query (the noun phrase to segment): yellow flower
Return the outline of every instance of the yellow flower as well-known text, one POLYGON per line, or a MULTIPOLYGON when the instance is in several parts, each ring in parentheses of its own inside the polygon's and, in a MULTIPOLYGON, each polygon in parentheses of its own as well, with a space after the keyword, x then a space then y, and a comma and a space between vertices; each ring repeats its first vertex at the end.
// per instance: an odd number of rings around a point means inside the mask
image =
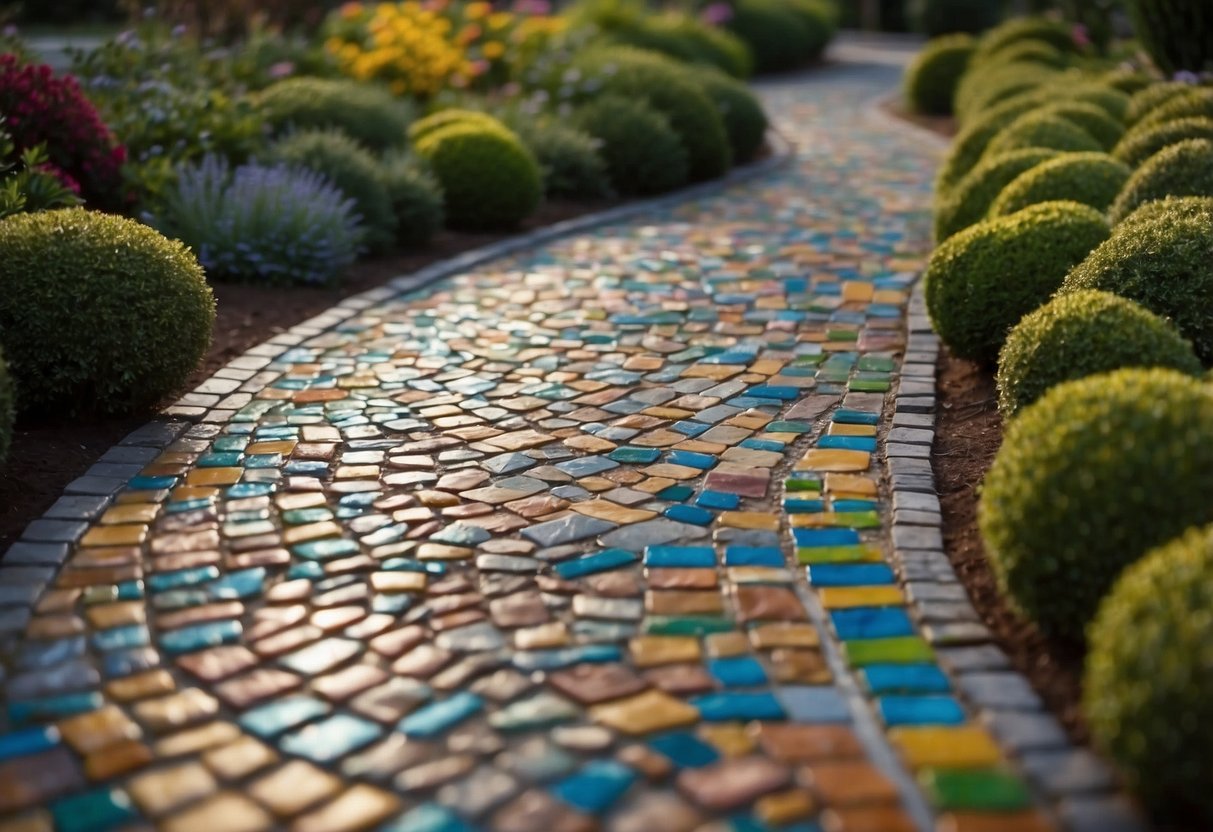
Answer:
POLYGON ((508 27, 515 17, 509 12, 496 12, 489 17, 488 22, 490 29, 499 30, 508 27))
POLYGON ((493 60, 501 58, 505 51, 505 45, 496 41, 485 42, 482 48, 482 52, 486 58, 493 60))
POLYGON ((479 20, 489 15, 492 10, 491 4, 487 2, 472 2, 465 7, 464 14, 465 18, 469 20, 479 20))

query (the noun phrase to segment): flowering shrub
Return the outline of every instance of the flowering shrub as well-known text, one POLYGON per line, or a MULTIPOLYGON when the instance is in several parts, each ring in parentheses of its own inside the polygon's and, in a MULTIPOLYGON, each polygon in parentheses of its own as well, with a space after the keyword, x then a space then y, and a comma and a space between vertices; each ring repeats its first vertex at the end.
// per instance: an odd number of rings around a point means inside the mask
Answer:
POLYGON ((227 162, 209 155, 196 164, 182 167, 151 223, 171 237, 176 237, 191 247, 209 275, 213 278, 281 283, 322 284, 334 282, 353 263, 360 249, 363 236, 354 203, 318 173, 298 168, 249 164, 232 171, 227 162))
POLYGON ((0 58, 0 112, 6 115, 6 128, 17 152, 45 145, 48 164, 89 202, 105 208, 118 208, 124 203, 122 168, 127 151, 115 138, 94 107, 84 96, 74 77, 56 77, 49 66, 24 64, 13 54, 2 54, 0 58))

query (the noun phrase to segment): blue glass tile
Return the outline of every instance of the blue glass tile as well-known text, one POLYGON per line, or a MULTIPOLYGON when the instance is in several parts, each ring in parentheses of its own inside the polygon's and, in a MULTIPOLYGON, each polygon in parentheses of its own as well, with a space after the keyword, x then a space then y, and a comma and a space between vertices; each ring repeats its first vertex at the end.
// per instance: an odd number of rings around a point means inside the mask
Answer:
POLYGON ((394 820, 379 827, 376 832, 475 832, 475 827, 468 825, 451 810, 436 803, 423 803, 394 820))
POLYGON ((682 485, 672 485, 658 492, 655 496, 659 499, 672 502, 680 502, 685 500, 694 493, 694 489, 688 486, 682 485))
POLYGON ((713 522, 715 516, 713 512, 703 508, 681 504, 677 504, 666 508, 663 514, 672 520, 695 525, 706 526, 713 522))
POLYGON ((790 401, 799 397, 801 393, 801 389, 796 387, 771 385, 759 385, 748 389, 749 396, 765 399, 774 399, 782 401, 790 401))
POLYGON ((762 720, 779 720, 785 717, 784 709, 774 695, 768 692, 757 693, 720 692, 698 696, 691 699, 689 703, 699 710, 704 721, 711 722, 762 720))
POLYGON ((552 790, 554 796, 577 809, 592 815, 604 813, 624 794, 636 779, 636 774, 632 769, 617 762, 608 760, 595 760, 588 763, 579 771, 556 784, 552 790))
POLYGON ((892 695, 879 697, 877 701, 877 707, 883 719, 888 726, 919 725, 956 725, 965 722, 965 713, 957 701, 952 696, 909 696, 892 695))
POLYGON ((651 546, 646 548, 644 562, 647 567, 692 568, 710 568, 716 566, 716 557, 715 550, 709 546, 696 547, 668 546, 651 546))
POLYGON ((384 730, 375 723, 343 713, 338 713, 284 736, 279 741, 280 748, 285 752, 305 757, 319 764, 330 763, 378 739, 384 730))
POLYGON ((117 789, 102 788, 73 795, 57 801, 51 806, 51 812, 57 832, 103 832, 120 827, 138 819, 139 815, 125 792, 117 789))
POLYGON ((158 592, 188 586, 192 586, 207 582, 218 578, 220 574, 218 568, 212 565, 154 574, 147 577, 146 581, 149 589, 153 592, 158 592))
POLYGON ((145 646, 149 644, 150 636, 146 626, 139 624, 132 624, 95 632, 91 638, 94 648, 103 652, 145 646))
POLYGON ((695 501, 695 505, 705 508, 720 510, 736 510, 740 505, 740 497, 735 494, 707 490, 698 495, 695 501))
POLYGON ((10 723, 14 726, 23 726, 32 722, 55 719, 100 709, 104 703, 100 693, 88 692, 45 697, 29 700, 10 702, 7 710, 10 723))
POLYGON ((226 452, 216 452, 205 454, 198 459, 196 463, 198 467, 230 467, 238 465, 244 455, 239 451, 228 451, 226 452))
POLYGON ((160 666, 160 659, 157 651, 149 647, 135 648, 115 651, 105 654, 102 658, 102 668, 104 675, 108 678, 119 678, 160 666))
POLYGON ((324 702, 311 696, 297 695, 279 699, 245 712, 238 720, 242 727, 262 738, 271 737, 329 712, 329 706, 324 702))
POLYGON ((587 575, 610 570, 635 562, 639 558, 635 553, 620 549, 610 549, 558 564, 553 568, 562 579, 569 580, 587 575))
POLYGON ((230 573, 207 585, 206 590, 211 597, 217 600, 230 600, 247 598, 261 593, 267 572, 263 567, 256 567, 230 573))
POLYGON ((670 451, 666 461, 675 464, 705 470, 712 468, 717 464, 718 460, 715 456, 707 454, 680 450, 670 451))
POLYGON ((788 719, 799 722, 820 723, 848 722, 851 718, 850 711, 844 698, 834 686, 785 686, 778 689, 778 696, 786 711, 788 719))
POLYGON ((656 461, 660 456, 660 450, 655 448, 630 447, 626 446, 617 448, 608 455, 610 459, 616 462, 628 464, 648 464, 656 461))
POLYGON ((711 425, 690 421, 677 421, 672 425, 672 429, 681 434, 691 437, 696 437, 710 429, 711 425))
POLYGON ((768 825, 762 821, 750 815, 737 815, 728 819, 727 828, 730 832, 776 832, 775 828, 768 825))
POLYGON ((575 647, 559 648, 543 650, 519 651, 513 654, 512 661, 517 668, 524 671, 545 670, 553 670, 584 662, 608 662, 619 661, 622 657, 620 647, 610 644, 588 644, 575 647))
POLYGON ((484 701, 475 694, 465 691, 460 691, 443 700, 433 702, 424 706, 401 720, 398 725, 398 729, 407 736, 422 739, 436 737, 482 710, 484 701))
POLYGON ((126 487, 131 490, 143 490, 152 491, 168 489, 172 488, 176 483, 178 477, 172 476, 136 476, 129 480, 126 487))
POLYGON ((777 452, 782 452, 786 446, 784 442, 775 440, 766 440, 751 437, 744 440, 740 443, 740 446, 748 449, 777 452))
POLYGON ((806 569, 810 583, 820 587, 864 586, 873 585, 887 585, 895 583, 895 576, 891 568, 881 563, 860 563, 858 564, 828 564, 810 565, 806 569))
POLYGON ((864 667, 861 672, 869 690, 874 694, 891 693, 947 693, 950 689, 949 677, 935 664, 923 663, 898 665, 890 664, 875 664, 864 667))
POLYGON ((288 571, 287 576, 288 580, 304 579, 313 580, 317 580, 323 577, 325 573, 323 567, 320 563, 312 561, 306 561, 292 564, 288 571))
POLYGON ((894 637, 913 635, 915 631, 914 626, 904 609, 892 607, 864 607, 836 610, 831 612, 831 618, 839 638, 845 641, 863 639, 894 637))
POLYGON ((834 412, 832 421, 843 424, 851 424, 874 425, 879 424, 879 414, 874 412, 862 411, 845 408, 840 408, 834 412))
POLYGON ((50 749, 60 742, 59 731, 53 727, 37 727, 20 730, 6 734, 0 734, 0 761, 22 756, 31 755, 50 749))
POLYGON ((859 533, 853 529, 837 528, 824 528, 820 529, 808 528, 793 528, 793 535, 798 548, 828 547, 858 545, 861 541, 859 533))
POLYGON ((879 506, 878 502, 871 500, 832 500, 831 504, 833 511, 840 513, 854 513, 878 510, 879 506))
POLYGON ((192 652, 238 641, 242 633, 242 624, 238 621, 219 621, 200 624, 161 634, 159 638, 159 647, 166 652, 173 655, 192 652))
POLYGON ((820 437, 817 443, 817 447, 823 449, 836 449, 870 451, 876 450, 877 442, 875 437, 827 435, 820 437))
POLYGON ((784 510, 790 514, 809 514, 822 513, 825 509, 823 500, 814 500, 790 498, 785 497, 783 504, 784 510))
POLYGON ((410 608, 413 603, 413 597, 403 593, 394 594, 377 594, 372 600, 372 611, 376 613, 391 614, 399 614, 410 608))
POLYGON ((355 541, 339 538, 330 538, 297 544, 291 547, 291 552, 296 555, 311 560, 329 560, 344 557, 348 557, 358 553, 359 547, 355 541))
MULTIPOLYGON (((224 493, 228 499, 242 499, 270 495, 275 489, 275 484, 266 482, 250 482, 246 483, 239 483, 228 488, 224 493)), ((327 470, 327 465, 323 466, 322 470, 327 470)))
POLYGON ((680 768, 700 768, 714 763, 721 757, 716 748, 689 732, 672 732, 652 739, 649 744, 655 750, 670 759, 673 764, 680 768))
POLYGON ((751 566, 782 567, 785 562, 783 552, 778 547, 728 546, 725 553, 725 566, 751 566))
POLYGON ((708 661, 708 670, 724 687, 753 687, 766 684, 767 676, 760 662, 755 657, 742 655, 738 656, 715 659, 708 661))

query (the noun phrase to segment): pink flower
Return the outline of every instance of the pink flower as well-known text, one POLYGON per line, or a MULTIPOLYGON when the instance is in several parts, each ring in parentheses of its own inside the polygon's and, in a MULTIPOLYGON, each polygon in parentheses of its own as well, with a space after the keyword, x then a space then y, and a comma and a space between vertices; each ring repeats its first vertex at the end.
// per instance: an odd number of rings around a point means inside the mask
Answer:
POLYGON ((286 77, 294 73, 295 69, 294 63, 289 61, 282 61, 269 66, 268 73, 271 78, 278 79, 286 77))
POLYGON ((711 4, 704 8, 701 14, 701 18, 706 22, 712 25, 720 25, 731 19, 733 15, 733 11, 729 4, 724 2, 719 2, 711 4))
POLYGON ((1082 24, 1075 24, 1072 29, 1071 35, 1074 42, 1077 46, 1084 49, 1088 47, 1092 44, 1087 28, 1082 24))

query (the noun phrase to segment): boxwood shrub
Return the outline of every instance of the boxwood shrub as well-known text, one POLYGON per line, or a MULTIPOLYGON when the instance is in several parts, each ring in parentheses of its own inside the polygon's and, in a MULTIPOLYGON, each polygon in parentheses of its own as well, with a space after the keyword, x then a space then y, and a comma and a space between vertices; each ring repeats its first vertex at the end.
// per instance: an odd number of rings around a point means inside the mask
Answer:
POLYGON ((915 57, 906 70, 903 81, 903 95, 908 106, 914 112, 932 115, 947 115, 952 113, 953 101, 957 87, 969 64, 976 42, 972 36, 965 34, 957 34, 937 38, 929 42, 915 57))
POLYGON ((1179 81, 1167 81, 1154 83, 1133 94, 1126 112, 1125 119, 1126 123, 1131 126, 1135 125, 1150 114, 1153 110, 1177 97, 1191 92, 1194 88, 1191 84, 1179 81))
POLYGON ((998 66, 996 73, 984 74, 975 60, 960 81, 954 99, 954 111, 962 126, 990 108, 1023 93, 1038 89, 1055 79, 1059 73, 1054 69, 1035 63, 1013 63, 998 66))
POLYGON ((1109 237, 1107 221, 1095 209, 1073 202, 1051 202, 1035 205, 1012 215, 984 221, 961 232, 940 245, 931 256, 925 275, 925 294, 929 312, 938 334, 956 355, 989 365, 994 364, 1008 331, 1026 314, 1046 302, 1063 281, 1070 269, 1109 237))
POLYGON ((1213 777, 1213 645, 1213 526, 1193 527, 1179 537, 1150 551, 1139 561, 1126 569, 1102 603, 1091 625, 1083 686, 1083 707, 1096 745, 1114 761, 1156 819, 1178 823, 1178 828, 1213 828, 1213 796, 1208 787, 1213 777))
POLYGON ((1014 98, 992 108, 961 129, 952 144, 949 152, 938 172, 935 183, 936 196, 945 195, 982 160, 991 140, 1022 115, 1035 109, 1042 103, 1034 92, 1014 98))
POLYGON ((710 67, 693 67, 687 67, 687 74, 714 104, 723 121, 735 165, 752 161, 764 142, 768 124, 767 116, 760 102, 747 85, 710 67))
POLYGON ((45 417, 81 417, 126 415, 146 411, 179 388, 201 360, 209 346, 215 314, 214 299, 196 258, 186 247, 141 224, 125 218, 73 208, 12 216, 0 222, 0 342, 20 396, 17 403, 22 413, 45 417))
POLYGON ((606 163, 611 183, 619 193, 627 195, 657 194, 685 185, 689 177, 687 153, 666 118, 641 101, 605 94, 576 111, 572 122, 602 142, 600 152, 606 163))
POLYGON ((805 64, 820 57, 833 33, 833 24, 824 8, 817 14, 807 11, 807 7, 775 0, 739 0, 733 6, 733 14, 726 24, 727 29, 746 43, 754 57, 755 69, 759 72, 775 72, 791 69, 805 64))
POLYGON ((1097 289, 1111 292, 1139 303, 1152 311, 1173 321, 1183 335, 1191 341, 1197 355, 1207 365, 1213 364, 1213 272, 1209 267, 1213 257, 1213 200, 1173 200, 1142 209, 1145 213, 1132 216, 1118 227, 1113 235, 1066 276, 1062 291, 1067 293, 1083 289, 1097 289))
POLYGON ((481 127, 493 129, 508 129, 499 119, 482 111, 453 107, 436 111, 416 121, 409 127, 407 135, 410 143, 415 144, 429 134, 454 124, 471 124, 481 127))
POLYGON ((1125 133, 1123 123, 1109 115, 1106 110, 1096 104, 1080 101, 1065 101, 1043 107, 1039 111, 1062 118, 1083 129, 1097 141, 1103 150, 1110 151, 1118 143, 1125 133))
POLYGON ((999 52, 1024 41, 1040 41, 1046 43, 1063 52, 1076 52, 1077 48, 1070 27, 1062 22, 1042 17, 1022 17, 1010 19, 988 31, 980 42, 977 57, 979 61, 987 60, 999 52))
POLYGON ((1213 520, 1213 387, 1176 371, 1155 368, 1120 370, 1059 384, 1010 422, 1004 441, 986 478, 979 505, 979 525, 995 575, 1016 606, 1050 635, 1078 642, 1101 601, 1123 568, 1192 525, 1213 520))
POLYGON ((375 153, 407 145, 407 131, 413 115, 411 106, 377 85, 349 80, 300 77, 280 81, 261 92, 256 99, 259 111, 278 134, 295 129, 338 129, 375 153))
POLYGON ((395 239, 398 244, 408 247, 424 246, 441 229, 444 219, 444 201, 441 186, 434 175, 417 159, 405 153, 398 152, 384 158, 382 166, 385 183, 390 198, 396 222, 395 239))
POLYGON ((1061 69, 1066 66, 1067 58, 1063 52, 1050 44, 1039 40, 1023 40, 1009 45, 989 56, 977 59, 981 71, 986 73, 1000 71, 1002 64, 1021 63, 1034 63, 1055 69, 1061 69))
POLYGON ((535 157, 541 167, 544 195, 586 200, 600 199, 609 195, 611 191, 606 164, 599 154, 597 140, 584 131, 564 122, 551 119, 520 118, 510 126, 535 157))
POLYGON ((1177 120, 1196 117, 1213 118, 1213 89, 1195 89, 1181 94, 1163 103, 1152 110, 1137 123, 1141 125, 1155 125, 1177 120))
POLYGON ((1090 133, 1065 118, 1045 112, 1034 111, 1025 114, 1006 127, 989 142, 986 152, 994 154, 1032 147, 1072 152, 1099 151, 1104 150, 1090 133))
POLYGON ((1006 186, 990 208, 990 216, 1005 216, 1037 203, 1061 200, 1072 200, 1105 212, 1117 196, 1132 173, 1129 167, 1105 153, 1068 153, 1026 171, 1006 186))
POLYGON ((1042 163, 1060 157, 1059 151, 1042 148, 1029 148, 984 157, 946 196, 937 197, 934 220, 934 238, 940 242, 986 218, 991 206, 1006 186, 1022 174, 1042 163))
POLYGON ((1213 196, 1213 141, 1198 139, 1188 139, 1169 146, 1148 159, 1134 172, 1111 207, 1110 214, 1113 223, 1118 222, 1144 203, 1170 196, 1213 196))
POLYGON ((11 446, 13 425, 15 414, 13 388, 8 369, 2 351, 0 351, 0 467, 5 461, 11 446))
POLYGON ((1190 345, 1169 322, 1130 300, 1102 291, 1084 290, 1060 295, 1023 318, 1010 333, 999 357, 997 380, 1000 412, 1007 418, 1039 399, 1046 391, 1060 383, 1126 367, 1168 367, 1196 377, 1203 370, 1190 345))
POLYGON ((1153 125, 1145 125, 1131 129, 1114 148, 1113 155, 1135 169, 1149 158, 1165 148, 1189 139, 1201 139, 1213 141, 1213 118, 1187 118, 1153 125))

